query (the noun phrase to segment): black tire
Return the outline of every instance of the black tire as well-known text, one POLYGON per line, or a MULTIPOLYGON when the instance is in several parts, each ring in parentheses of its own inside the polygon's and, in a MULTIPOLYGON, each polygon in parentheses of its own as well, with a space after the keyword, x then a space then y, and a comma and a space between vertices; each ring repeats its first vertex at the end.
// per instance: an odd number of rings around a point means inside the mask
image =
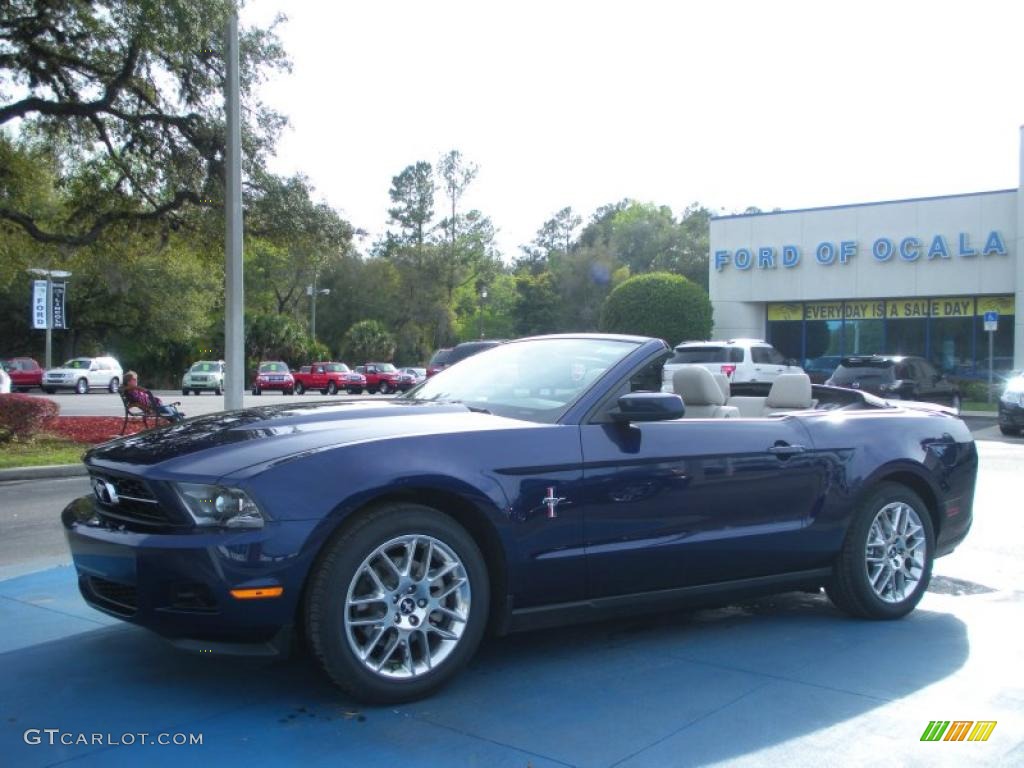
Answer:
POLYGON ((113 377, 108 384, 108 391, 113 394, 119 393, 119 386, 120 382, 118 377, 113 377))
POLYGON ((364 702, 378 704, 393 704, 410 701, 432 694, 458 673, 476 651, 487 624, 490 598, 488 574, 483 557, 471 536, 455 521, 433 508, 411 503, 390 503, 368 510, 337 532, 321 552, 313 568, 305 599, 305 628, 312 652, 330 679, 348 694, 364 702), (410 534, 431 536, 453 550, 465 568, 472 596, 465 629, 456 647, 433 669, 411 680, 388 678, 367 669, 349 645, 344 626, 345 604, 349 586, 365 558, 379 546, 397 537, 410 534))
POLYGON ((380 383, 379 390, 382 395, 386 395, 390 393, 390 387, 386 381, 380 383))
POLYGON ((333 396, 337 394, 338 390, 336 382, 330 381, 327 386, 326 394, 333 396))
POLYGON ((363 391, 362 388, 349 388, 347 391, 349 395, 357 395, 362 394, 363 391))
POLYGON ((262 394, 262 390, 258 387, 253 387, 252 392, 253 396, 259 396, 262 394))
POLYGON ((186 389, 182 389, 182 392, 183 396, 187 396, 190 394, 190 390, 186 389))
POLYGON ((282 395, 285 396, 290 396, 294 394, 294 389, 290 388, 282 390, 282 395))
POLYGON ((366 390, 369 394, 373 395, 377 394, 378 389, 374 388, 369 388, 366 390))
POLYGON ((931 577, 935 546, 933 522, 928 508, 918 495, 907 487, 897 483, 880 483, 861 503, 848 530, 841 550, 834 564, 832 580, 825 585, 828 596, 839 609, 854 617, 885 620, 900 618, 914 609, 926 591, 931 577), (894 502, 901 502, 911 507, 920 519, 925 539, 925 554, 921 576, 910 594, 898 602, 886 602, 876 594, 869 581, 866 564, 866 549, 869 533, 876 516, 883 507, 894 502))
POLYGON ((219 387, 215 387, 214 392, 215 396, 221 396, 222 394, 222 389, 219 387))
POLYGON ((56 393, 56 389, 51 387, 42 387, 43 391, 47 394, 51 394, 51 395, 56 393))
POLYGON ((198 397, 199 396, 202 394, 201 390, 196 389, 198 390, 193 390, 194 395, 198 397))
POLYGON ((296 395, 303 395, 306 391, 304 386, 301 382, 297 382, 294 389, 296 395))
POLYGON ((88 380, 84 378, 80 378, 76 383, 75 388, 75 393, 81 395, 88 394, 89 390, 88 380))
POLYGON ((1009 427, 1001 424, 999 428, 1001 433, 1005 436, 1018 436, 1020 433, 1020 429, 1015 427, 1009 427))

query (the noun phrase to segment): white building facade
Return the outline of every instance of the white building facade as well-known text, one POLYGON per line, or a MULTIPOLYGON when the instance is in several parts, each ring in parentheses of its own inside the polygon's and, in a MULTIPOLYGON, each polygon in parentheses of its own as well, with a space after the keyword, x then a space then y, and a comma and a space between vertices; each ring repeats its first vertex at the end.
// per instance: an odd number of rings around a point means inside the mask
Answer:
POLYGON ((714 309, 714 338, 756 337, 769 339, 785 356, 798 359, 809 370, 834 368, 841 355, 873 353, 910 354, 924 356, 948 375, 979 376, 988 369, 989 337, 984 321, 986 313, 998 313, 998 328, 992 335, 994 367, 998 370, 1024 369, 1024 126, 1022 130, 1018 188, 940 197, 713 218, 710 227, 710 295, 714 309))

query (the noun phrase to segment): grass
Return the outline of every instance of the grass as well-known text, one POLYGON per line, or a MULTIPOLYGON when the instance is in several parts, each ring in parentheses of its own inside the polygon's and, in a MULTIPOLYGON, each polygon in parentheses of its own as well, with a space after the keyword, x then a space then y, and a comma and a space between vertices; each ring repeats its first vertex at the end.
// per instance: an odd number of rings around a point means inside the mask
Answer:
POLYGON ((961 406, 963 411, 987 411, 995 413, 998 409, 996 402, 990 403, 983 401, 976 401, 964 400, 961 406))
POLYGON ((72 464, 80 462, 83 454, 90 446, 59 438, 44 435, 28 442, 10 442, 0 445, 0 469, 66 464, 72 464))

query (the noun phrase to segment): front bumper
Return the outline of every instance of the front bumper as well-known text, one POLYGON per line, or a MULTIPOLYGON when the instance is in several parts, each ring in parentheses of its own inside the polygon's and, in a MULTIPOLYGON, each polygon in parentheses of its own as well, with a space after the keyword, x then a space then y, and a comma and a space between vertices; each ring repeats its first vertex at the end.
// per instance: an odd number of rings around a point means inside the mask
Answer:
POLYGON ((200 652, 215 651, 240 654, 265 654, 286 647, 312 557, 302 551, 314 523, 300 521, 268 522, 264 529, 245 531, 185 529, 155 533, 133 531, 104 520, 92 495, 73 500, 62 512, 62 523, 77 573, 80 592, 89 605, 112 616, 148 628, 186 648, 200 652), (266 589, 282 587, 279 598, 237 599, 230 591, 241 589, 266 589))
POLYGON ((998 410, 998 422, 1000 426, 1015 428, 1024 428, 1024 406, 1017 404, 1008 404, 1000 399, 998 410))
POLYGON ((182 389, 195 390, 212 390, 223 389, 223 382, 220 380, 215 380, 199 381, 187 380, 182 382, 182 389))
POLYGON ((284 381, 278 381, 256 382, 255 386, 264 391, 275 391, 292 390, 294 387, 294 380, 286 380, 284 381))

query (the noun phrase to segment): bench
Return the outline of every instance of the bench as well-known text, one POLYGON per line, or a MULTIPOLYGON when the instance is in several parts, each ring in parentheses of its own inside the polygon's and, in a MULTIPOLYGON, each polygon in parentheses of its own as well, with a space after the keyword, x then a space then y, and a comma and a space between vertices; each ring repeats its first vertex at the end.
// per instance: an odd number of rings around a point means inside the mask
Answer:
POLYGON ((126 391, 122 389, 119 392, 124 408, 124 419, 120 433, 124 435, 130 420, 141 421, 145 429, 150 428, 150 419, 154 428, 159 426, 159 421, 163 420, 168 424, 174 423, 174 419, 164 415, 160 414, 153 410, 144 408, 138 403, 128 400, 126 391))

